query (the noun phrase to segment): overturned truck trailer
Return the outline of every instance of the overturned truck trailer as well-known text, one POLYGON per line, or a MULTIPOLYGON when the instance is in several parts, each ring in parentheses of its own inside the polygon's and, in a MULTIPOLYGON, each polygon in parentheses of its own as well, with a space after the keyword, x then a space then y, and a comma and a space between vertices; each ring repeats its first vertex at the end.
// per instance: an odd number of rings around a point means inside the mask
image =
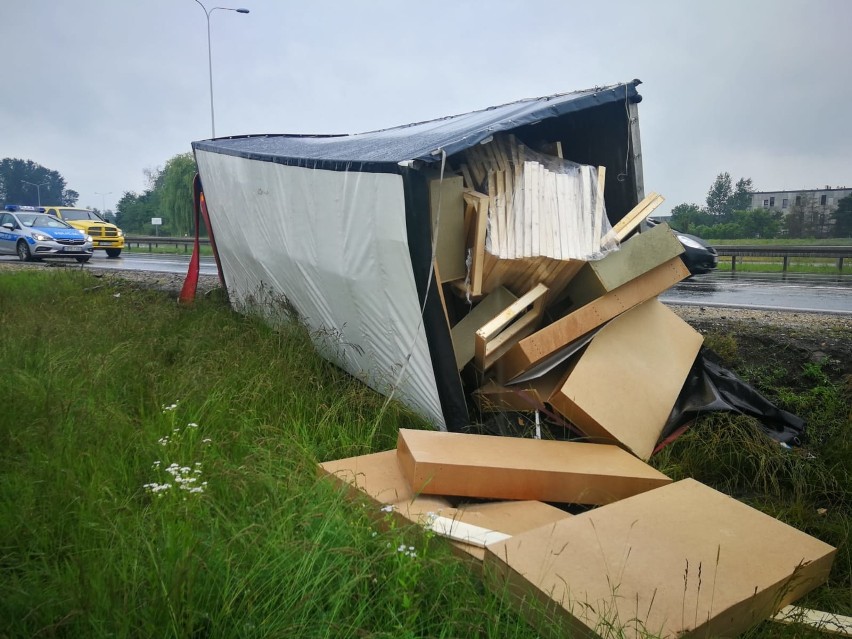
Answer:
POLYGON ((499 289, 514 299, 527 294, 531 284, 546 279, 552 293, 584 263, 613 248, 607 232, 644 197, 637 106, 641 99, 634 82, 519 101, 465 114, 362 134, 344 135, 250 135, 193 142, 221 274, 232 304, 243 308, 259 301, 285 298, 310 329, 320 353, 377 390, 398 399, 441 429, 460 430, 469 424, 467 393, 451 329, 477 301, 499 289), (558 220, 538 211, 556 211, 565 200, 577 203, 587 217, 580 223, 593 231, 592 248, 577 246, 575 221, 558 220), (465 201, 483 192, 492 194, 487 216, 465 215, 465 201), (484 236, 484 256, 465 250, 465 237, 484 236), (531 192, 530 185, 542 188, 542 199, 524 204, 518 193, 531 192), (489 158, 501 170, 493 171, 484 164, 489 158))

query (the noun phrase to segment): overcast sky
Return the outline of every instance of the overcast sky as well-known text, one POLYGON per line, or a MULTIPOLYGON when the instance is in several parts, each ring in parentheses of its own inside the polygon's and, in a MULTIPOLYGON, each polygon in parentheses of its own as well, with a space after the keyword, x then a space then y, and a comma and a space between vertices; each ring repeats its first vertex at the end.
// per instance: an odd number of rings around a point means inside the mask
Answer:
MULTIPOLYGON (((218 136, 258 133, 353 133, 470 111, 514 100, 641 78, 639 111, 646 188, 668 198, 660 213, 681 202, 702 203, 715 176, 721 171, 753 179, 758 190, 852 186, 852 36, 852 0, 684 1, 539 1, 271 0, 219 0, 228 6, 249 8, 249 15, 217 10, 211 17, 216 132, 218 136)), ((81 196, 78 205, 112 208, 124 192, 145 189, 144 169, 162 167, 172 155, 191 150, 190 142, 211 137, 206 18, 196 0, 0 0, 3 98, 0 102, 0 157, 26 158, 60 172, 81 196)))

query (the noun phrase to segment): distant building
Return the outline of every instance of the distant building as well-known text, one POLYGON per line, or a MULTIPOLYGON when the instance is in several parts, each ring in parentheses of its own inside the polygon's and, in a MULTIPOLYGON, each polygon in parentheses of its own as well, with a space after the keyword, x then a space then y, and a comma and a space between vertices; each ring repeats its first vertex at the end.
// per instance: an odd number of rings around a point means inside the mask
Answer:
POLYGON ((752 192, 751 209, 763 208, 787 214, 793 206, 806 204, 815 208, 829 216, 836 209, 838 201, 852 194, 852 188, 842 187, 832 188, 828 186, 822 189, 812 189, 808 190, 752 192))

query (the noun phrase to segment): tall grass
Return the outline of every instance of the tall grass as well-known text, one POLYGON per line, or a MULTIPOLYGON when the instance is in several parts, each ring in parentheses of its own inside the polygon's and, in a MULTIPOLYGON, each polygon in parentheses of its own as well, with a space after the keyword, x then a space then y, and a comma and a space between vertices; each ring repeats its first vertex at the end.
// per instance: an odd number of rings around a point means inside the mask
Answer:
POLYGON ((446 547, 413 528, 379 529, 368 506, 356 507, 316 474, 316 462, 391 448, 399 426, 424 426, 395 404, 379 416, 382 398, 315 355, 303 330, 291 323, 274 331, 209 299, 184 309, 160 293, 119 285, 98 286, 85 272, 64 273, 23 272, 0 276, 0 357, 6 400, 0 419, 0 636, 269 637, 535 636, 503 600, 485 592, 466 567, 453 560, 446 547))
MULTIPOLYGON (((392 448, 399 427, 426 427, 395 403, 383 412, 384 399, 316 355, 304 330, 294 323, 282 322, 276 329, 231 311, 220 299, 202 299, 190 309, 161 293, 97 280, 83 270, 26 271, 0 275, 0 365, 6 402, 0 413, 0 637, 536 637, 504 596, 492 594, 444 545, 417 527, 376 526, 374 505, 353 503, 316 474, 316 462, 392 448)), ((695 476, 841 548, 828 588, 818 589, 805 604, 850 615, 850 428, 838 387, 814 369, 812 391, 775 390, 786 407, 814 414, 815 443, 806 455, 783 450, 756 435, 752 424, 710 416, 664 452, 654 463, 674 477, 695 476)), ((802 636, 800 628, 763 625, 755 636, 802 636)), ((758 370, 758 381, 777 382, 758 370)))

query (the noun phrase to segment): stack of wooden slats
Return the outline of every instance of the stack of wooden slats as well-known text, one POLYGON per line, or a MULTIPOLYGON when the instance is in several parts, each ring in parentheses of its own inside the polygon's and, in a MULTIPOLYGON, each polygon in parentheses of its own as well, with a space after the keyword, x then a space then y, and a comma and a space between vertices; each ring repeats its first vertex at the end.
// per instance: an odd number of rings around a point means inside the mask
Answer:
POLYGON ((643 459, 650 457, 702 342, 702 337, 654 298, 690 274, 679 257, 684 248, 665 224, 628 238, 638 226, 664 199, 653 192, 611 228, 607 220, 603 200, 605 169, 577 165, 560 157, 530 150, 510 136, 495 136, 490 142, 473 147, 450 163, 460 174, 433 179, 430 189, 436 248, 436 269, 447 288, 445 299, 457 366, 483 419, 492 411, 539 412, 578 430, 590 439, 617 443, 643 459))

